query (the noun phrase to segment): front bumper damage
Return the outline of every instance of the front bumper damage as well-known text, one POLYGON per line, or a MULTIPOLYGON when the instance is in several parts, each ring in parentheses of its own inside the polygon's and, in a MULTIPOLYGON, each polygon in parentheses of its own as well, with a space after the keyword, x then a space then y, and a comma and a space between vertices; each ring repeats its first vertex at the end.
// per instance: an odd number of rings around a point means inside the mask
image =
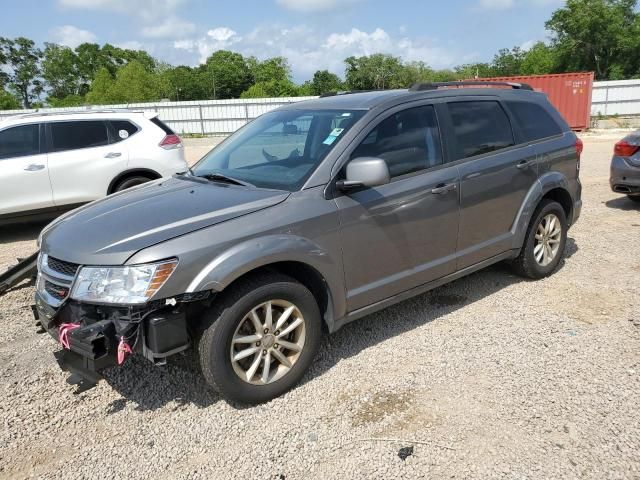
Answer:
POLYGON ((190 347, 190 336, 187 325, 187 305, 177 302, 173 305, 157 302, 141 307, 126 307, 91 305, 68 300, 64 302, 57 308, 49 306, 40 294, 36 292, 35 303, 32 309, 35 317, 42 328, 58 341, 60 325, 67 324, 78 325, 75 329, 68 331, 66 337, 68 347, 54 353, 60 368, 71 374, 68 380, 70 384, 78 385, 78 392, 91 388, 102 379, 100 372, 104 369, 118 365, 118 348, 121 341, 126 341, 133 354, 141 355, 157 365, 165 364, 168 357, 185 350, 190 347))

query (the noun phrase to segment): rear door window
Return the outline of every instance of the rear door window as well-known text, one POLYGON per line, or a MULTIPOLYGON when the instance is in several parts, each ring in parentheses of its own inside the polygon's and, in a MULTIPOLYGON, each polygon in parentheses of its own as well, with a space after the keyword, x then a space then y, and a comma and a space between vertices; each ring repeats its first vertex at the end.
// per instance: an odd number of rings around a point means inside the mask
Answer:
POLYGON ((52 151, 57 152, 96 147, 107 145, 109 141, 106 124, 102 121, 70 121, 68 122, 54 122, 50 124, 52 141, 52 151))
POLYGON ((505 103, 512 113, 516 120, 526 142, 530 142, 559 135, 563 132, 560 127, 548 112, 541 106, 537 104, 528 102, 509 101, 505 103))
POLYGON ((466 101, 448 103, 448 108, 450 113, 457 147, 455 155, 455 160, 471 157, 500 150, 515 145, 512 128, 508 117, 498 101, 466 101))
POLYGON ((7 128, 7 129, 0 131, 0 159, 28 156, 32 155, 36 155, 40 153, 40 145, 39 124, 31 124, 7 128))
POLYGON ((379 123, 367 136, 351 155, 352 160, 359 157, 375 157, 385 159, 392 178, 427 169, 442 164, 442 155, 439 131, 435 112, 433 106, 422 106, 401 111, 391 115, 379 123))

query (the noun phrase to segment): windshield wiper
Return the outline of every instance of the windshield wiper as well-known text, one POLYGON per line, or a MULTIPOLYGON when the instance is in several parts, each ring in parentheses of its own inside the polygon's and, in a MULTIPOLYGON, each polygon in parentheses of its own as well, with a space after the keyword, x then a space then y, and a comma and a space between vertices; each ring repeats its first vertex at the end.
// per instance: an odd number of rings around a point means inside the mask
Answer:
POLYGON ((249 187, 255 187, 251 183, 247 182, 225 175, 218 173, 209 173, 211 174, 198 175, 194 175, 197 177, 202 178, 213 181, 227 183, 232 184, 249 187))

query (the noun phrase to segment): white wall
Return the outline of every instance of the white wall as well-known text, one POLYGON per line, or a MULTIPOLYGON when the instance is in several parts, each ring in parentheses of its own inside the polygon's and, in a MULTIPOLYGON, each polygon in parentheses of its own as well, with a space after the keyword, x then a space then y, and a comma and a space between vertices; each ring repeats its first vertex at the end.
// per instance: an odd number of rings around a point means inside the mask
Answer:
POLYGON ((613 81, 594 82, 594 87, 592 99, 592 115, 636 115, 640 114, 640 79, 635 80, 613 81))

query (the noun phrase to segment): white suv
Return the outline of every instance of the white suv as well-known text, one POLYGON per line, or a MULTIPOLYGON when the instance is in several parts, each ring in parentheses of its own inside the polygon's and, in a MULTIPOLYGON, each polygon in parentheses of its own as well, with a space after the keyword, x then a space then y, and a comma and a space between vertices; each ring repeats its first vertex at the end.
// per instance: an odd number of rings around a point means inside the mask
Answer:
POLYGON ((89 111, 48 114, 29 114, 12 117, 0 122, 0 223, 10 223, 16 220, 32 220, 47 217, 141 183, 187 170, 181 139, 155 115, 129 111, 89 111))

